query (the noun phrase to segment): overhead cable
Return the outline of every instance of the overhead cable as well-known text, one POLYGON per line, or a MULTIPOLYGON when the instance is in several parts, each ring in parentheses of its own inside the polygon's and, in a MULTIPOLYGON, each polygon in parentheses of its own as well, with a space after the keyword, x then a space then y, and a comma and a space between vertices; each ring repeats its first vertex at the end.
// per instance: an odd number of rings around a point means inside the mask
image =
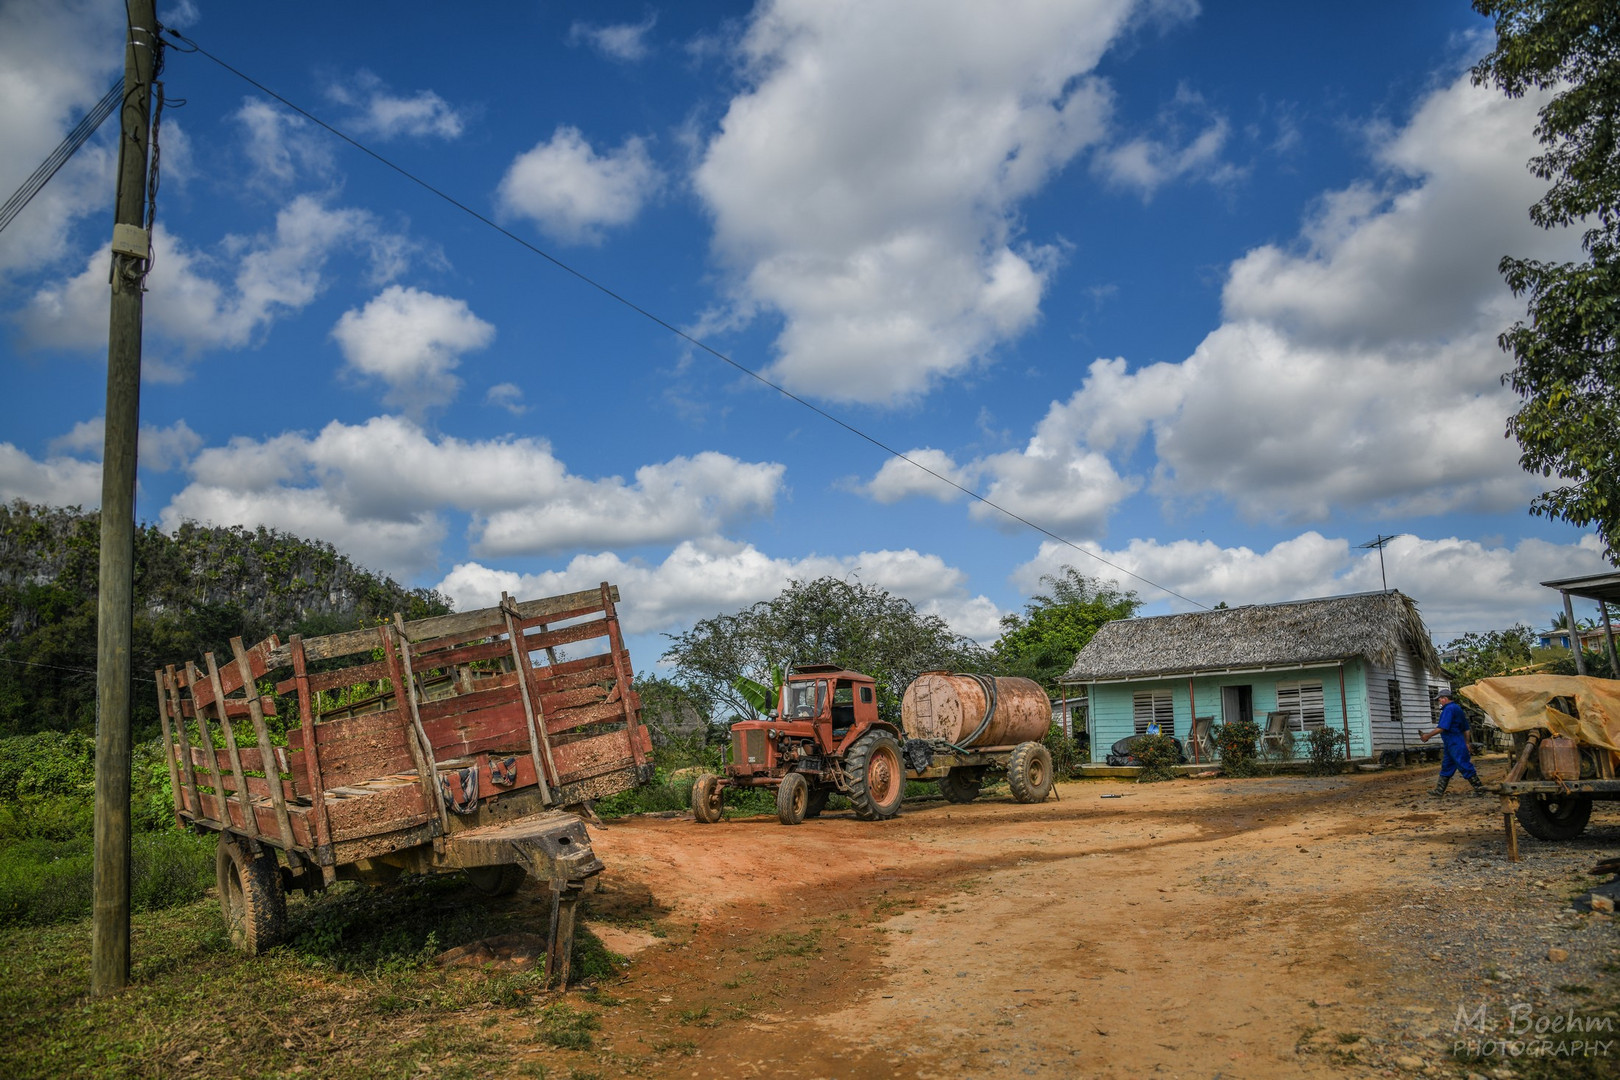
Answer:
POLYGON ((123 94, 124 83, 122 77, 79 122, 62 142, 0 207, 0 231, 4 230, 73 155, 90 137, 117 107, 123 94))

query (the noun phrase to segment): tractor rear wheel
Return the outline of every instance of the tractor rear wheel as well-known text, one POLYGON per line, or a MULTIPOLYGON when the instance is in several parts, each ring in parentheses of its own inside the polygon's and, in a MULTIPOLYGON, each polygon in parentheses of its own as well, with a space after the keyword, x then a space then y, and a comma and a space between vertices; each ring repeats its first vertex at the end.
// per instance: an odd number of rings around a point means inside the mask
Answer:
POLYGON ((845 773, 848 779, 849 796, 857 816, 863 820, 881 820, 894 817, 900 812, 904 792, 905 774, 899 744, 892 734, 884 730, 875 730, 862 737, 849 751, 845 760, 845 773))
POLYGON ((226 834, 220 834, 216 856, 216 874, 221 905, 231 942, 236 949, 249 955, 257 955, 279 943, 284 937, 287 917, 286 900, 274 851, 267 849, 255 859, 249 847, 226 834))
POLYGON ((784 825, 796 825, 802 823, 807 815, 809 800, 808 784, 802 774, 789 772, 782 780, 777 790, 776 806, 778 819, 784 825))
POLYGON ((1564 841, 1574 839, 1584 831, 1591 815, 1592 798, 1557 795, 1527 795, 1520 797, 1516 817, 1527 832, 1538 839, 1546 841, 1564 841))
POLYGON ((816 818, 825 810, 830 796, 830 791, 827 787, 817 784, 812 787, 809 794, 805 815, 807 819, 816 818))
POLYGON ((1015 800, 1021 803, 1037 803, 1045 800, 1051 790, 1053 782, 1053 771, 1050 753, 1043 744, 1026 741, 1015 748, 1008 763, 1007 774, 1009 788, 1015 800))
POLYGON ((954 803, 968 803, 973 801, 980 795, 982 780, 976 767, 952 767, 938 782, 940 793, 948 801, 954 803))
POLYGON ((723 808, 720 781, 718 777, 712 774, 704 773, 697 778, 692 788, 691 803, 695 822, 708 824, 720 821, 723 813, 723 808))

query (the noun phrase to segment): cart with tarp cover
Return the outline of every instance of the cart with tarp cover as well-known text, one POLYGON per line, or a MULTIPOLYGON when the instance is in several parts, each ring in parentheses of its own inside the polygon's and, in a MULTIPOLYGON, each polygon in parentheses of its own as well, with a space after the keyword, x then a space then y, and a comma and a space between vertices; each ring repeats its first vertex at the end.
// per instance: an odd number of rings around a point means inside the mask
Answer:
POLYGON ((1496 726, 1513 736, 1513 765, 1495 789, 1500 797, 1510 858, 1518 861, 1515 819, 1535 838, 1550 841, 1572 840, 1587 828, 1594 800, 1620 800, 1620 681, 1584 676, 1529 675, 1483 679, 1458 691, 1485 712, 1496 726))
POLYGON ((318 890, 341 878, 382 884, 404 873, 464 872, 477 889, 493 896, 512 892, 530 874, 552 889, 547 981, 566 985, 576 903, 585 884, 602 869, 583 822, 592 801, 650 780, 649 743, 616 610, 618 590, 605 582, 597 589, 521 602, 504 595, 495 607, 411 621, 398 616, 383 625, 315 638, 268 639, 250 647, 233 638, 229 659, 214 656, 155 672, 176 818, 182 826, 219 833, 218 870, 221 903, 235 946, 254 954, 274 944, 284 932, 286 889, 318 890))

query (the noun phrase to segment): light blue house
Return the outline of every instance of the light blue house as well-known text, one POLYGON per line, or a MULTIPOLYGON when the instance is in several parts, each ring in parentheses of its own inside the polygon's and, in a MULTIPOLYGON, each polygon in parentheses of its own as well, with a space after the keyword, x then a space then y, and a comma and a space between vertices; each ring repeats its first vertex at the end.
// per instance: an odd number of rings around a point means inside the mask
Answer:
MULTIPOLYGON (((1418 736, 1438 715, 1433 696, 1449 684, 1413 600, 1396 590, 1109 622, 1100 628, 1061 681, 1086 698, 1093 762, 1101 762, 1115 742, 1147 731, 1151 723, 1188 744, 1196 716, 1214 724, 1249 718, 1265 729, 1270 718, 1284 724, 1294 738, 1325 725, 1346 732, 1351 757, 1364 758, 1421 746, 1418 736)), ((1198 747, 1197 759, 1209 760, 1209 749, 1198 747)))

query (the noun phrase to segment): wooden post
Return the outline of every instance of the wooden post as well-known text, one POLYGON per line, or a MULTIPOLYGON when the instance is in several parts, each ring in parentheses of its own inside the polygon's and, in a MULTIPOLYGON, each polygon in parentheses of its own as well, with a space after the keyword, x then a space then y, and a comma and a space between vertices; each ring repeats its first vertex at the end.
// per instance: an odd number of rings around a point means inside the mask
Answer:
POLYGON ((379 628, 384 632, 386 653, 390 662, 395 688, 395 701, 407 727, 407 743, 412 747, 429 805, 437 814, 443 832, 449 833, 449 816, 442 791, 433 748, 425 733, 420 718, 409 641, 402 616, 396 612, 394 618, 394 633, 390 635, 386 626, 379 628), (406 693, 406 701, 400 701, 400 683, 406 693))
POLYGON ((200 677, 194 664, 188 660, 186 667, 187 684, 192 690, 192 699, 201 743, 208 751, 208 759, 211 764, 220 828, 229 828, 231 823, 227 805, 223 781, 224 771, 207 722, 204 708, 197 702, 195 689, 200 677))
MULTIPOLYGON (((243 816, 243 830, 248 836, 256 838, 260 835, 244 769, 241 764, 239 747, 229 715, 225 694, 214 653, 205 653, 214 708, 227 744, 227 751, 237 789, 237 796, 243 816)), ((215 777, 220 791, 224 791, 222 774, 215 777)), ((231 824, 227 816, 223 823, 227 826, 231 824)), ((199 715, 202 707, 198 706, 199 715)))
POLYGON ((609 583, 604 581, 600 584, 601 600, 606 620, 610 654, 612 659, 618 690, 623 702, 626 722, 626 731, 633 759, 638 769, 644 765, 645 759, 637 729, 636 711, 631 705, 631 696, 634 692, 630 673, 626 671, 623 653, 623 644, 615 608, 611 596, 609 583))
POLYGON ((1344 672, 1344 665, 1341 661, 1338 670, 1339 687, 1341 694, 1341 716, 1346 745, 1346 762, 1352 760, 1352 755, 1350 741, 1350 731, 1348 719, 1347 697, 1344 672))
POLYGON ((116 993, 127 985, 130 967, 131 721, 134 520, 142 329, 142 285, 147 262, 144 230, 150 99, 158 39, 154 0, 127 0, 128 25, 112 262, 99 554, 93 904, 91 991, 95 997, 116 993))
MULTIPOLYGON (((242 682, 250 716, 269 787, 270 798, 289 864, 296 866, 296 844, 286 804, 281 772, 263 715, 261 703, 250 660, 240 638, 231 638, 230 643, 242 682)), ((222 717, 227 711, 224 701, 219 701, 222 717)))
POLYGON ((311 798, 313 814, 312 839, 317 852, 322 846, 331 844, 331 832, 328 807, 325 798, 325 786, 321 774, 317 742, 316 696, 310 690, 306 658, 301 635, 293 634, 290 640, 290 652, 295 676, 304 742, 304 752, 306 771, 306 785, 311 798))
POLYGON ((1198 753, 1196 743, 1192 737, 1196 734, 1197 714, 1195 700, 1193 679, 1190 674, 1188 680, 1190 721, 1189 732, 1189 741, 1193 746, 1194 763, 1198 763, 1198 753))
POLYGON ((549 746, 543 724, 543 714, 533 696, 527 652, 520 643, 524 631, 512 612, 511 599, 503 590, 501 608, 513 656, 513 661, 529 735, 531 757, 543 806, 552 806, 553 799, 542 760, 541 747, 543 743, 549 746))
POLYGON ((195 767, 184 714, 184 701, 181 696, 176 669, 173 665, 168 665, 162 675, 162 685, 171 700, 178 737, 186 795, 183 804, 186 811, 198 818, 207 817, 202 808, 202 802, 195 775, 195 767))
POLYGON ((1579 633, 1577 629, 1569 592, 1561 591, 1566 620, 1567 629, 1570 636, 1571 647, 1574 654, 1577 675, 1583 676, 1587 675, 1584 659, 1582 652, 1579 633))
POLYGON ((171 785, 172 800, 174 804, 176 824, 184 824, 179 813, 182 805, 183 792, 180 780, 170 719, 166 691, 163 681, 163 671, 154 671, 161 729, 162 742, 171 785))
POLYGON ((1611 673, 1610 677, 1620 679, 1620 658, 1617 654, 1615 639, 1607 602, 1600 600, 1599 605, 1601 612, 1611 673))

